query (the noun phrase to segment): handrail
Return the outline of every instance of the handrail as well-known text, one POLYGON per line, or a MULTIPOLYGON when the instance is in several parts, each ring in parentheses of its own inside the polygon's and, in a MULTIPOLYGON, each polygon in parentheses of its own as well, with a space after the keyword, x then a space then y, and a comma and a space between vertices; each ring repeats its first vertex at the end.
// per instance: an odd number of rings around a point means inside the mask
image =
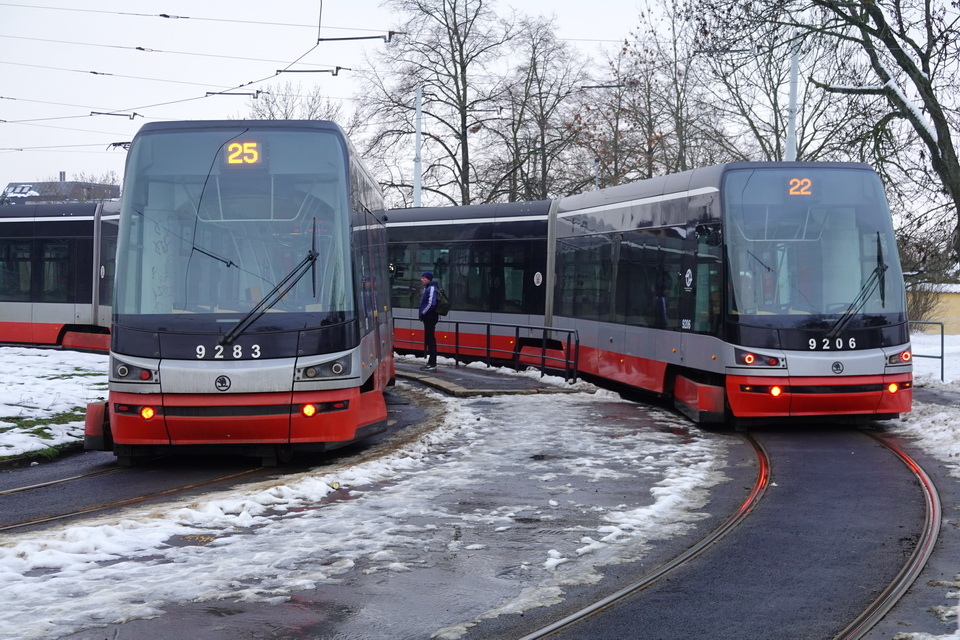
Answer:
POLYGON ((940 355, 917 354, 915 352, 911 355, 915 358, 920 357, 938 359, 940 360, 940 376, 941 382, 945 381, 944 352, 945 354, 945 330, 943 322, 923 321, 908 321, 908 325, 937 325, 940 329, 940 355))
MULTIPOLYGON (((489 366, 494 361, 509 361, 513 369, 520 370, 523 349, 539 342, 539 370, 542 377, 548 369, 563 370, 565 379, 572 382, 577 382, 579 362, 579 335, 577 330, 535 325, 523 325, 489 322, 453 320, 440 320, 437 330, 437 353, 452 354, 456 362, 454 366, 459 367, 461 357, 469 357, 481 360, 489 366), (464 326, 483 327, 484 345, 472 346, 462 344, 461 338, 464 326), (507 349, 495 344, 495 338, 510 339, 509 333, 493 334, 492 328, 508 329, 512 331, 511 347, 507 349), (452 342, 441 340, 441 334, 450 333, 448 329, 441 329, 441 325, 453 325, 452 342), (562 341, 550 337, 553 333, 565 335, 562 341), (561 347, 550 347, 550 341, 560 342, 561 347)), ((395 346, 423 351, 422 341, 404 340, 395 332, 395 346)), ((395 326, 403 321, 410 328, 420 324, 420 320, 394 316, 395 326)), ((481 335, 478 331, 469 335, 481 335)))

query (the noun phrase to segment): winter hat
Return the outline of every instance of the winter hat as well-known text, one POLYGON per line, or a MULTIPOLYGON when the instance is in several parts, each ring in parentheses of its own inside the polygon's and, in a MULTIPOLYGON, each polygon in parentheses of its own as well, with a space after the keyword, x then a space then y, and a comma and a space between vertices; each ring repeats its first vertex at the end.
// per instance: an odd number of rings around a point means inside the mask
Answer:
POLYGON ((432 272, 428 271, 422 273, 421 277, 432 281, 434 276, 432 272))

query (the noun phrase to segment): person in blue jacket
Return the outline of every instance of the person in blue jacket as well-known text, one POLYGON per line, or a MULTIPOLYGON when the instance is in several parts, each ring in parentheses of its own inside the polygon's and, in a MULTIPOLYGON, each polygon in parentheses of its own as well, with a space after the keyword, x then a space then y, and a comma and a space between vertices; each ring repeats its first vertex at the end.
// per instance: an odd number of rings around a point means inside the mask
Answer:
POLYGON ((424 324, 424 349, 427 362, 420 370, 432 371, 437 369, 437 348, 435 330, 439 317, 437 310, 437 306, 439 302, 439 284, 434 281, 432 272, 422 272, 421 281, 423 288, 420 299, 419 312, 419 318, 424 324))

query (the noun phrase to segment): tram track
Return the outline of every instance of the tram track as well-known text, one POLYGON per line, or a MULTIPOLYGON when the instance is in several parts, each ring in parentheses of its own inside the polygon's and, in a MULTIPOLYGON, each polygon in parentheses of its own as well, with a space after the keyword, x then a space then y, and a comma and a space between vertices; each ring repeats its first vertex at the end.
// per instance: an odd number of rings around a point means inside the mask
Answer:
POLYGON ((743 435, 752 447, 757 457, 758 471, 754 484, 747 497, 737 510, 725 521, 704 538, 677 556, 636 581, 564 618, 524 636, 519 640, 536 640, 547 637, 555 632, 565 629, 598 612, 614 605, 619 601, 646 588, 664 576, 687 563, 701 554, 731 531, 744 520, 760 501, 769 485, 771 468, 769 458, 759 441, 748 434, 743 435))
POLYGON ((0 496, 11 495, 37 489, 45 488, 84 479, 102 476, 122 471, 122 468, 112 468, 110 469, 104 469, 92 472, 80 474, 64 478, 60 478, 53 480, 4 490, 0 490, 0 496))
POLYGON ((925 497, 925 520, 921 535, 910 557, 893 581, 885 588, 877 599, 839 634, 834 640, 858 640, 866 635, 893 607, 907 592, 926 564, 932 553, 939 535, 942 519, 942 509, 938 492, 930 476, 896 443, 870 432, 863 432, 895 454, 912 472, 920 484, 925 497))
MULTIPOLYGON (((384 456, 417 439, 420 435, 437 427, 441 404, 437 400, 427 397, 411 402, 396 394, 391 396, 390 407, 389 431, 368 441, 367 446, 345 448, 324 457, 326 464, 340 460, 339 464, 355 465, 384 456)), ((279 468, 258 466, 207 478, 200 477, 193 482, 82 506, 78 508, 36 517, 28 518, 15 522, 0 522, 0 533, 48 523, 80 517, 109 509, 115 509, 173 496, 252 476, 264 472, 275 473, 279 468)), ((38 492, 115 474, 138 474, 138 467, 129 468, 110 466, 49 480, 0 489, 0 498, 8 497, 29 496, 31 492, 38 492)), ((313 465, 316 460, 306 457, 281 468, 284 474, 301 472, 313 465)), ((123 484, 122 480, 112 484, 123 484)), ((191 473, 197 473, 192 467, 191 473)))
MULTIPOLYGON (((880 591, 879 595, 840 632, 832 640, 861 640, 883 618, 908 591, 932 554, 941 526, 942 512, 938 493, 929 475, 895 441, 868 431, 863 431, 864 435, 872 439, 890 452, 909 469, 920 485, 924 499, 924 523, 912 552, 895 577, 880 591)), ((741 524, 759 503, 771 482, 771 461, 762 444, 748 433, 744 435, 757 454, 758 471, 754 484, 747 498, 731 516, 707 536, 679 555, 624 587, 563 618, 525 635, 519 640, 536 640, 553 636, 560 632, 569 632, 578 623, 602 611, 614 608, 619 602, 649 587, 666 576, 687 565, 741 524)))
MULTIPOLYGON (((137 496, 92 505, 61 513, 23 520, 17 522, 0 525, 0 532, 4 532, 81 516, 113 508, 118 508, 179 494, 238 479, 262 471, 265 467, 255 467, 238 472, 224 475, 202 481, 174 487, 137 496)), ((121 467, 82 474, 60 479, 0 491, 0 496, 26 492, 124 471, 121 467)))

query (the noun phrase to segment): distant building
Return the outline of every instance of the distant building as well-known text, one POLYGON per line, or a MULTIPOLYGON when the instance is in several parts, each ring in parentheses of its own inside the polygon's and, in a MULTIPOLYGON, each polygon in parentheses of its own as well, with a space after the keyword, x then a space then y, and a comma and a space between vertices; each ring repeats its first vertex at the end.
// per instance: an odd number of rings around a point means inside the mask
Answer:
POLYGON ((120 198, 120 186, 116 185, 69 181, 34 182, 16 182, 8 183, 0 197, 0 204, 8 205, 25 204, 36 204, 56 202, 88 202, 120 198))

